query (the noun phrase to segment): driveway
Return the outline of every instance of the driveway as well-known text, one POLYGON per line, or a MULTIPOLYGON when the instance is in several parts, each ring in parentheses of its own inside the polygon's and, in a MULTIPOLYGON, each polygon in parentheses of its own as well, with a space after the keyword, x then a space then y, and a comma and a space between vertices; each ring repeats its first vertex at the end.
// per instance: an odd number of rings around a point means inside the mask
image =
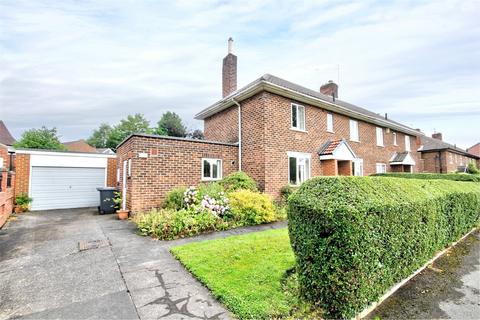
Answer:
POLYGON ((0 232, 0 319, 18 318, 33 319, 99 319, 159 319, 223 319, 231 317, 224 307, 214 300, 208 291, 197 281, 173 258, 168 249, 171 244, 137 236, 132 223, 117 220, 115 215, 98 216, 95 209, 75 209, 34 212, 20 215, 18 219, 10 222, 0 232))

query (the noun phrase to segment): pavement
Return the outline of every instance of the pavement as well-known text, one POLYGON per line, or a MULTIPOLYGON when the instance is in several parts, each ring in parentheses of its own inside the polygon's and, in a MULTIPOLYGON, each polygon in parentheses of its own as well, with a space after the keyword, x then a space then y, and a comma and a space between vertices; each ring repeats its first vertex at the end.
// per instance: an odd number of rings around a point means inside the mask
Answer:
POLYGON ((27 213, 20 215, 0 230, 0 319, 232 319, 231 314, 211 296, 209 291, 193 278, 169 252, 169 248, 174 245, 270 228, 286 226, 281 224, 234 230, 167 242, 136 235, 134 223, 127 221, 119 221, 115 215, 97 215, 95 209, 71 209, 27 213))
POLYGON ((477 230, 455 246, 403 286, 368 315, 368 319, 460 319, 464 320, 471 319, 480 319, 480 230, 477 230))

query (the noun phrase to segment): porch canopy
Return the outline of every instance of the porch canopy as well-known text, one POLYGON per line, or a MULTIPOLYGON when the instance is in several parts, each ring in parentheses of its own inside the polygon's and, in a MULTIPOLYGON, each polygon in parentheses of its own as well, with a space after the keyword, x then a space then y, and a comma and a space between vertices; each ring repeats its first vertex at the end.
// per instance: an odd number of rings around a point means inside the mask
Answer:
POLYGON ((407 165, 414 166, 415 164, 415 162, 413 158, 410 153, 410 152, 405 151, 405 152, 398 153, 394 153, 390 160, 390 165, 394 166, 395 165, 407 165))
POLYGON ((327 160, 350 161, 354 161, 357 157, 354 152, 345 139, 339 139, 335 140, 329 140, 319 149, 318 153, 320 157, 320 160, 327 160))

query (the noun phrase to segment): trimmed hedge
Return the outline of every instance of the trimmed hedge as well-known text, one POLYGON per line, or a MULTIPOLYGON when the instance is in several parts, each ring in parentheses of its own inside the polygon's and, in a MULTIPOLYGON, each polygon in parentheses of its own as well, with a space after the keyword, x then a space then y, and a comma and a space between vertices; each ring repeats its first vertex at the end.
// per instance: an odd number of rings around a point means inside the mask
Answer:
POLYGON ((480 182, 480 175, 460 173, 442 174, 422 173, 385 173, 381 174, 374 174, 371 176, 391 177, 415 179, 441 179, 445 180, 464 181, 480 182))
POLYGON ((438 251, 461 237, 479 222, 480 212, 480 184, 440 180, 420 180, 377 177, 321 177, 309 180, 303 184, 298 191, 290 197, 288 210, 290 239, 297 261, 298 274, 302 295, 306 298, 319 304, 328 318, 350 318, 376 300, 392 286, 408 276, 431 258, 438 251))

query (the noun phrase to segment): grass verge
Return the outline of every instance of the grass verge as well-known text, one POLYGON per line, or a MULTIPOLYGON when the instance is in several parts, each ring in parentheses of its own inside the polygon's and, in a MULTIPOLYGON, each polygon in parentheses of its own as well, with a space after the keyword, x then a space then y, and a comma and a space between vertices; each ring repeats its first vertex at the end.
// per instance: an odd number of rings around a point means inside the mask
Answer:
POLYGON ((172 252, 184 265, 191 272, 212 291, 213 295, 235 314, 239 319, 260 319, 293 317, 297 318, 300 312, 302 318, 307 317, 303 313, 311 309, 298 298, 298 288, 295 275, 288 277, 295 264, 295 259, 291 248, 287 228, 272 230, 189 244, 172 248, 172 252))

